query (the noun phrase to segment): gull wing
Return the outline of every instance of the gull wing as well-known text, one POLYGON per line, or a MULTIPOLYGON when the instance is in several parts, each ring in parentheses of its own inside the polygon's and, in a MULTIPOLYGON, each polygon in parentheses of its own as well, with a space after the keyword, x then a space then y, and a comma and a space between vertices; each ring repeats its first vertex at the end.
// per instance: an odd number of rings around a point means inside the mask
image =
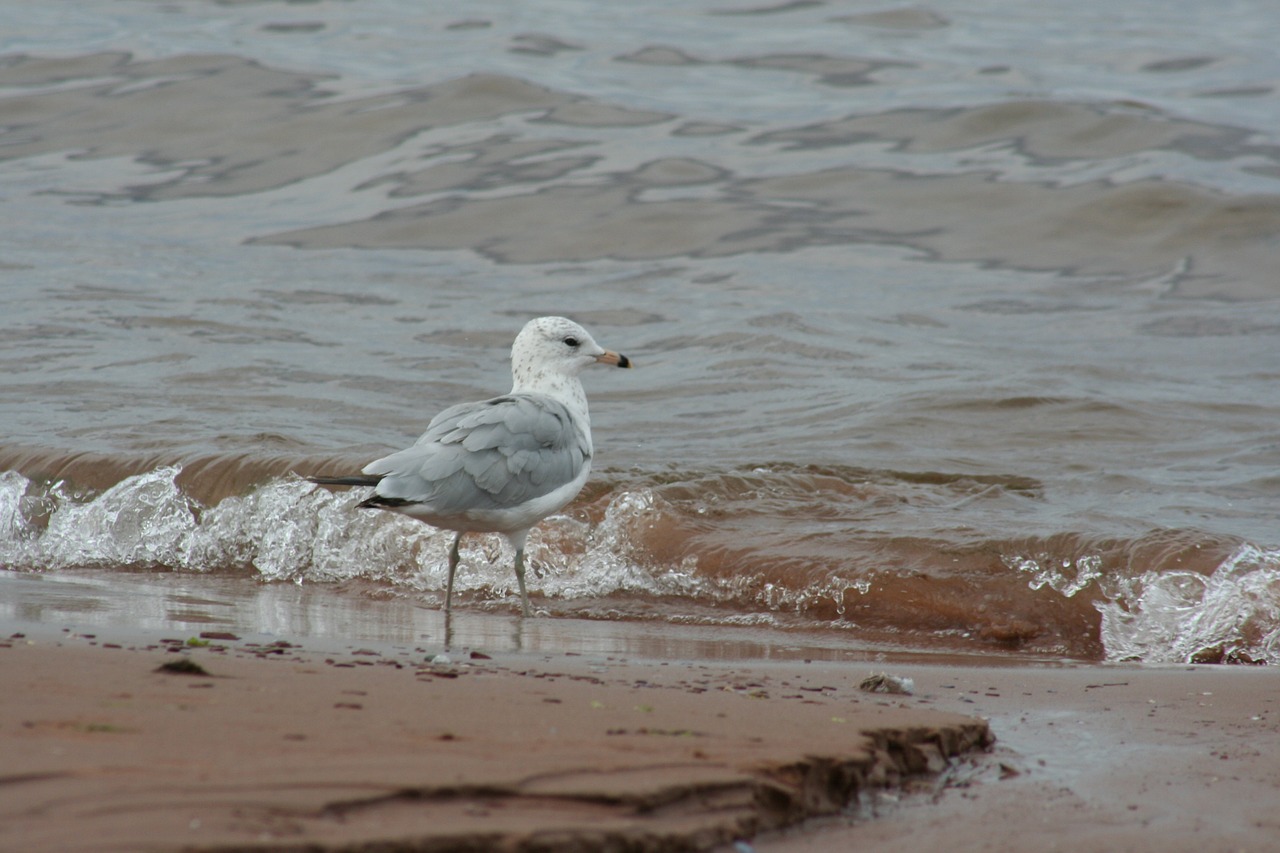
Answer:
POLYGON ((549 396, 535 394, 512 394, 474 403, 461 404, 440 412, 413 446, 373 462, 363 469, 365 475, 381 476, 374 496, 365 503, 371 506, 401 506, 421 503, 435 515, 446 516, 472 511, 511 508, 547 494, 577 478, 590 458, 590 442, 565 406, 549 396))

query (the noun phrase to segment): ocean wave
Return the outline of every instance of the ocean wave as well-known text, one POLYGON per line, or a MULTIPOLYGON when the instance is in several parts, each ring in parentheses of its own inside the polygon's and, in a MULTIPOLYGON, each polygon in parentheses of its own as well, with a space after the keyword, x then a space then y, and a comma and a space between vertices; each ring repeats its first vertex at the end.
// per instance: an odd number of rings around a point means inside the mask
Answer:
MULTIPOLYGON (((330 492, 294 475, 274 478, 242 495, 228 495, 209 507, 199 503, 178 484, 182 468, 176 464, 133 475, 100 492, 78 490, 62 480, 41 484, 11 470, 0 476, 0 559, 9 569, 31 571, 120 568, 243 574, 266 582, 335 582, 356 580, 382 582, 416 591, 440 590, 444 584, 444 565, 453 534, 395 514, 357 510, 358 492, 330 492)), ((654 509, 653 492, 642 490, 613 495, 603 518, 596 525, 564 514, 547 519, 530 538, 531 587, 547 597, 574 599, 635 592, 657 595, 702 595, 704 585, 690 574, 697 561, 685 560, 671 566, 643 569, 631 557, 639 540, 635 530, 654 509)), ((502 598, 514 592, 513 553, 500 536, 473 534, 464 539, 458 589, 502 598)))
MULTIPOLYGON (((549 616, 836 631, 841 635, 900 646, 1104 660, 1250 662, 1280 663, 1280 553, 1185 531, 1159 531, 1129 539, 1102 539, 1082 534, 1013 538, 962 532, 904 536, 884 512, 908 494, 913 513, 924 507, 1034 495, 1034 484, 1013 479, 982 479, 786 465, 757 465, 739 470, 602 475, 569 511, 543 521, 528 540, 529 589, 549 616)), ((66 572, 81 569, 204 573, 268 583, 348 585, 355 594, 389 595, 439 605, 452 533, 391 513, 359 510, 361 490, 329 491, 292 474, 259 473, 259 482, 204 503, 187 484, 182 465, 160 465, 101 488, 86 488, 66 479, 40 480, 12 471, 0 474, 0 565, 21 572, 66 572)), ((463 606, 505 610, 517 596, 510 546, 499 536, 475 534, 464 538, 455 592, 463 606)), ((231 466, 249 481, 243 460, 231 466)))
POLYGON ((1265 550, 1246 543, 1207 575, 1189 571, 1147 572, 1116 585, 1106 600, 1095 603, 1102 616, 1101 637, 1109 660, 1126 661, 1200 663, 1255 663, 1280 664, 1280 550, 1265 550))

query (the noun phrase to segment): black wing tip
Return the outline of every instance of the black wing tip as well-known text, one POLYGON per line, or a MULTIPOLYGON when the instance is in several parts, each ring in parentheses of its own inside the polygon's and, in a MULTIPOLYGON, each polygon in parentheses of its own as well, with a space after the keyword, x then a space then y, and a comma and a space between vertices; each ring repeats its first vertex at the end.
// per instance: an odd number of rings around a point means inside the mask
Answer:
POLYGON ((405 506, 418 502, 401 498, 397 498, 374 495, 358 503, 357 508, 374 508, 385 509, 396 508, 405 506))
MULTIPOLYGON (((330 485, 360 487, 375 487, 383 480, 383 475, 354 475, 340 477, 318 476, 306 476, 306 480, 319 485, 330 485)), ((406 506, 419 502, 406 499, 374 494, 355 505, 360 508, 392 509, 406 506)))
POLYGON ((361 486, 375 486, 381 481, 382 477, 373 475, 355 475, 338 477, 320 476, 308 476, 304 478, 311 482, 320 485, 361 486))

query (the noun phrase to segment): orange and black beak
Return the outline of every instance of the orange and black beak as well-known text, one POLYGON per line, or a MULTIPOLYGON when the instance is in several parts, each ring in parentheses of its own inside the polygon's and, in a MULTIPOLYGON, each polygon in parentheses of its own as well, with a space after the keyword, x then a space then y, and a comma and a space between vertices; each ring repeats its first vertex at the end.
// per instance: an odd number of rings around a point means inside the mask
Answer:
POLYGON ((631 368, 633 365, 632 361, 626 356, 612 351, 606 351, 595 358, 597 362, 622 368, 631 368))

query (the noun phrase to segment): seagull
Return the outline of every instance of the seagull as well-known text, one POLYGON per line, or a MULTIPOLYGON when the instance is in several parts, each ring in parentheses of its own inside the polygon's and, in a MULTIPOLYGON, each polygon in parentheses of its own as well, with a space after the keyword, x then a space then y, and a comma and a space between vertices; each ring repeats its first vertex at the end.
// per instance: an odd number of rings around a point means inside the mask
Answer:
POLYGON ((373 494, 359 503, 357 507, 391 510, 456 533, 448 557, 448 572, 444 611, 449 613, 461 539, 468 531, 501 533, 515 549, 514 567, 524 617, 531 614, 525 583, 524 551, 528 534, 537 523, 564 508, 578 494, 588 478, 593 455, 588 407, 579 372, 594 363, 630 369, 631 359, 599 346, 583 327, 564 317, 548 316, 530 320, 516 337, 511 352, 513 384, 509 393, 486 400, 455 405, 440 412, 413 446, 367 464, 357 476, 308 476, 316 484, 373 487, 373 494))

